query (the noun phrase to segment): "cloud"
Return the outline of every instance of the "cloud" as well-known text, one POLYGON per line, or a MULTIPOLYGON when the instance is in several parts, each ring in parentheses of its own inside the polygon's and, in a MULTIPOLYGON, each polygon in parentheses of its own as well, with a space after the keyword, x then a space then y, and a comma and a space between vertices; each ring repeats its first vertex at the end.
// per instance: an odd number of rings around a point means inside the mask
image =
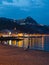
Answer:
POLYGON ((12 0, 12 2, 8 2, 7 0, 6 1, 2 1, 2 4, 5 5, 10 6, 14 6, 20 8, 22 10, 28 10, 32 8, 37 8, 45 6, 44 5, 43 0, 12 0))
POLYGON ((12 2, 4 1, 1 2, 5 5, 10 5, 20 7, 27 7, 31 4, 30 1, 31 0, 13 0, 12 2))
POLYGON ((44 0, 32 0, 33 6, 36 7, 42 7, 46 4, 42 1, 44 0))

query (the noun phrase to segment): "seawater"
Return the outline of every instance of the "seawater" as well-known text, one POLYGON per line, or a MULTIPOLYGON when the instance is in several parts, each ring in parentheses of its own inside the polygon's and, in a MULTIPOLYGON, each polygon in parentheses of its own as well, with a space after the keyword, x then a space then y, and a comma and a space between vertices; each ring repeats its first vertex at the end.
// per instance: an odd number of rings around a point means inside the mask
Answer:
POLYGON ((28 48, 29 45, 29 49, 33 49, 40 50, 49 51, 49 40, 48 38, 46 42, 45 40, 47 39, 43 38, 45 39, 41 38, 25 38, 22 40, 18 40, 20 41, 15 40, 11 41, 13 40, 5 41, 8 43, 6 44, 12 45, 17 47, 21 47, 28 48))

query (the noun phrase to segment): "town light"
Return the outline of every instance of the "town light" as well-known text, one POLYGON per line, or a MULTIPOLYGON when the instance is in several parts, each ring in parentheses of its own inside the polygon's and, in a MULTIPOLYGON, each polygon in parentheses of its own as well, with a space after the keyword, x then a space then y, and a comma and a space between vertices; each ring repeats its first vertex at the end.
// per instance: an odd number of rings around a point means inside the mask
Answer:
POLYGON ((11 32, 9 32, 9 35, 11 35, 11 32))

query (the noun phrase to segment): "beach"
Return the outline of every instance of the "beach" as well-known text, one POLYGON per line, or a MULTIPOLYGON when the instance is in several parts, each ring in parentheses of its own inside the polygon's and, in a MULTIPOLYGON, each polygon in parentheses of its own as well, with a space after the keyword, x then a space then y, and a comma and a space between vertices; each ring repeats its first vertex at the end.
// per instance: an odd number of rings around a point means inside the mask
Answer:
POLYGON ((30 49, 24 50, 24 48, 19 48, 14 46, 4 45, 0 44, 0 65, 49 65, 49 52, 36 50, 28 50, 30 49))

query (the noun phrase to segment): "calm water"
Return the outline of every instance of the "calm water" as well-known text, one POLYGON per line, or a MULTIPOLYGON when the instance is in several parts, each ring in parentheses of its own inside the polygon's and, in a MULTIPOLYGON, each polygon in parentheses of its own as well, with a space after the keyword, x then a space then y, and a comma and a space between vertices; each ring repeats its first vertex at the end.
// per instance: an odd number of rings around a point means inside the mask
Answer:
POLYGON ((3 43, 11 45, 18 47, 21 47, 28 48, 29 45, 29 49, 31 49, 42 50, 49 51, 49 37, 48 39, 46 38, 24 38, 24 39, 20 41, 15 41, 17 40, 13 41, 9 40, 9 41, 3 43))

